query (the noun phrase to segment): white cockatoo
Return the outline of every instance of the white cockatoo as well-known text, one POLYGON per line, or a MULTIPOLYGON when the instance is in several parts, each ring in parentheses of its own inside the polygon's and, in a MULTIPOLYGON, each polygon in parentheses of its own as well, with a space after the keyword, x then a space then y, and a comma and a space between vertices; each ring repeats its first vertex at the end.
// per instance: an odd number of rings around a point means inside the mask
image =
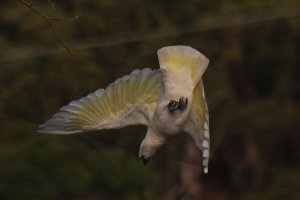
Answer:
POLYGON ((95 130, 120 128, 125 126, 139 124, 146 125, 148 128, 147 133, 140 146, 139 156, 142 160, 144 164, 147 164, 158 148, 162 146, 168 137, 183 132, 185 132, 192 136, 198 148, 202 151, 204 172, 208 172, 209 149, 210 145, 208 108, 206 103, 202 76, 208 66, 209 60, 202 54, 196 50, 188 46, 167 46, 158 50, 158 54, 160 69, 153 70, 146 68, 141 70, 137 69, 113 82, 105 89, 99 89, 83 98, 71 102, 62 108, 40 127, 38 131, 42 133, 65 134, 84 132, 95 130))

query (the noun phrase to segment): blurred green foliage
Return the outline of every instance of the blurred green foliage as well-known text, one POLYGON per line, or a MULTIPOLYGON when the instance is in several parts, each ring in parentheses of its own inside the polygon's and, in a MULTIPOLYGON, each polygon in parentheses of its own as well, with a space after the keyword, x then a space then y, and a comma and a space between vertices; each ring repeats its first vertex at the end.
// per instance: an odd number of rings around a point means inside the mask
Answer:
POLYGON ((140 127, 131 127, 120 130, 114 130, 67 136, 43 135, 36 133, 38 125, 47 119, 63 105, 108 84, 117 78, 128 73, 133 69, 146 67, 157 68, 156 49, 166 45, 186 44, 198 49, 210 58, 210 65, 204 76, 204 81, 210 110, 212 142, 212 155, 209 174, 198 178, 203 187, 203 199, 300 199, 299 187, 300 183, 300 104, 300 86, 299 81, 300 67, 300 15, 290 15, 289 11, 300 11, 300 5, 297 0, 263 1, 258 0, 228 1, 195 0, 181 1, 139 1, 135 0, 119 1, 106 0, 70 1, 53 1, 55 7, 47 2, 34 6, 47 16, 60 17, 80 16, 78 20, 52 22, 60 36, 77 54, 62 53, 63 49, 49 27, 42 19, 20 3, 5 0, 0 8, 0 124, 1 128, 0 141, 0 199, 84 199, 88 200, 99 199, 164 199, 174 186, 180 184, 180 159, 183 146, 189 138, 178 137, 167 143, 160 151, 149 166, 143 167, 138 157, 138 147, 146 130, 140 127), (265 20, 255 23, 247 23, 230 26, 234 20, 250 20, 260 16, 265 20), (264 18, 276 13, 287 13, 279 17, 264 18), (230 19, 228 25, 219 19, 230 19), (208 26, 212 21, 215 26, 208 26))

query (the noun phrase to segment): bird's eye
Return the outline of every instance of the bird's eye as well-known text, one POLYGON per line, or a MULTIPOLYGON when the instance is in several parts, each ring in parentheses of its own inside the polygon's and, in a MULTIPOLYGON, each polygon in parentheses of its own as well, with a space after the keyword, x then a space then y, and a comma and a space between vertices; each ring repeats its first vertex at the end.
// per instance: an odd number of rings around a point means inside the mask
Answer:
POLYGON ((174 111, 178 108, 178 102, 174 100, 171 100, 168 105, 168 107, 169 111, 173 112, 174 111))

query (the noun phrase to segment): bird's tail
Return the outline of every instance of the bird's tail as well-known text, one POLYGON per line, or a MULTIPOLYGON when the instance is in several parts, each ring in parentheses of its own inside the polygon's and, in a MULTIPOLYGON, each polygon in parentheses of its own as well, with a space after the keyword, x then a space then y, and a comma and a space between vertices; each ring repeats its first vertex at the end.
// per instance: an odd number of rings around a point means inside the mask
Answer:
POLYGON ((158 54, 160 66, 160 68, 164 69, 168 71, 178 72, 179 77, 182 76, 182 68, 189 68, 191 75, 191 76, 193 83, 193 87, 195 87, 199 81, 206 69, 209 63, 209 59, 204 56, 203 54, 196 50, 188 46, 168 46, 162 48, 158 50, 158 54))

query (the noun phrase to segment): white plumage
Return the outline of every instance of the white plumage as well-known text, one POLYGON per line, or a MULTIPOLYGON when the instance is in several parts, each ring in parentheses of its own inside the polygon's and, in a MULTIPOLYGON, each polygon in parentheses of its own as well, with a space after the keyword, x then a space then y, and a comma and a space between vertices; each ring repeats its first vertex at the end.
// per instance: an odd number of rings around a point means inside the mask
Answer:
POLYGON ((193 48, 186 46, 171 46, 158 49, 158 54, 160 65, 160 69, 154 70, 147 68, 140 70, 135 70, 112 83, 105 89, 99 89, 92 93, 63 107, 47 121, 42 125, 38 131, 42 133, 67 134, 96 130, 117 128, 121 128, 129 125, 140 124, 148 126, 147 134, 141 144, 139 155, 146 165, 149 160, 159 147, 163 145, 167 137, 182 132, 186 132, 192 136, 198 148, 202 150, 204 171, 206 174, 208 171, 209 147, 209 121, 208 108, 206 103, 202 76, 208 66, 209 60, 202 54, 193 48))

